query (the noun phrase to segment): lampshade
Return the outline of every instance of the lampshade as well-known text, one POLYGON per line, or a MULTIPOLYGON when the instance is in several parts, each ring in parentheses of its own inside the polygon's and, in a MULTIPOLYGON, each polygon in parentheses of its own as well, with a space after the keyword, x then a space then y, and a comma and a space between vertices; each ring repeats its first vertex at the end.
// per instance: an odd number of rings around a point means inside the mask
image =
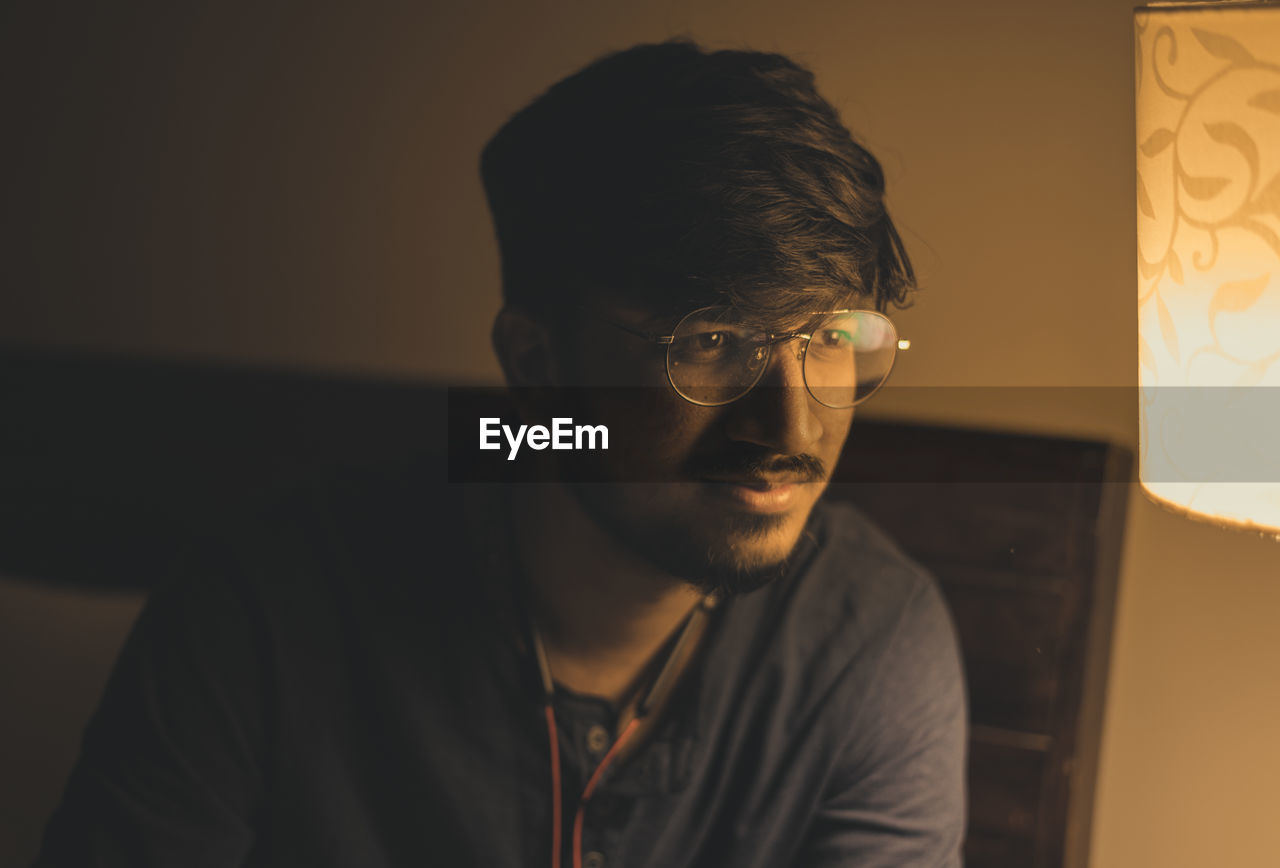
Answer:
POLYGON ((1268 532, 1280 531, 1280 2, 1185 2, 1153 4, 1135 9, 1136 75, 1137 211, 1140 397, 1140 479, 1149 496, 1190 515, 1268 532))

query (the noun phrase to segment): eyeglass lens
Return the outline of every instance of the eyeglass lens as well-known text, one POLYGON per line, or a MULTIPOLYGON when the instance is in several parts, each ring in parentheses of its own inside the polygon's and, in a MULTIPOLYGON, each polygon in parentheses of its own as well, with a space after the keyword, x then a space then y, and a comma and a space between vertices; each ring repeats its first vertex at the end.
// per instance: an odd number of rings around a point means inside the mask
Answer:
MULTIPOLYGON (((739 320, 728 308, 708 308, 690 313, 677 325, 667 355, 667 371, 674 389, 693 403, 712 406, 728 403, 746 394, 760 379, 769 360, 771 339, 768 334, 739 320)), ((803 350, 803 374, 808 390, 818 402, 833 408, 850 408, 870 396, 887 378, 896 354, 896 333, 890 320, 877 312, 858 310, 828 315, 805 332, 811 336, 803 350)))

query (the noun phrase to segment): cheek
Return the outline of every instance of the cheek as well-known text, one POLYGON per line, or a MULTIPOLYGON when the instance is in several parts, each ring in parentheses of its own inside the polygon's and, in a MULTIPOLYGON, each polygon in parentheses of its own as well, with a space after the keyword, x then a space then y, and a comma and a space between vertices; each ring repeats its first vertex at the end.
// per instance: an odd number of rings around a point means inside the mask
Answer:
POLYGON ((597 482, 623 482, 680 481, 683 466, 709 435, 718 413, 684 402, 666 386, 658 387, 647 386, 626 388, 611 387, 569 390, 570 397, 562 414, 572 416, 576 424, 605 425, 609 433, 609 450, 592 454, 576 453, 574 461, 581 466, 594 468, 597 482))
POLYGON ((674 474, 669 478, 678 479, 680 470, 690 457, 702 448, 713 430, 716 416, 707 409, 688 404, 667 391, 651 396, 643 411, 624 418, 619 429, 619 442, 624 448, 618 453, 639 468, 648 468, 656 472, 668 471, 674 474))
POLYGON ((824 445, 828 445, 838 454, 842 449, 851 429, 854 415, 854 409, 846 410, 828 410, 827 415, 822 421, 824 428, 824 445))
POLYGON ((822 417, 823 435, 819 443, 814 446, 818 456, 827 465, 828 478, 833 473, 843 451, 851 429, 854 410, 832 411, 822 417))

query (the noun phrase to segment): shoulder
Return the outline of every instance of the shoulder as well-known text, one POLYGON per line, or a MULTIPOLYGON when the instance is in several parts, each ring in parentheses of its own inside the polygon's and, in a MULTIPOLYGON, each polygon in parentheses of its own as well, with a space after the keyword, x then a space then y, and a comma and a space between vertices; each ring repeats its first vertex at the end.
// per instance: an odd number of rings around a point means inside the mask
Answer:
POLYGON ((833 504, 823 509, 826 534, 813 567, 797 584, 795 603, 799 620, 819 624, 830 666, 813 657, 808 665, 829 674, 812 735, 826 753, 822 800, 813 818, 801 862, 814 865, 852 863, 958 865, 966 813, 964 776, 967 738, 967 702, 955 631, 937 582, 860 511, 848 504, 833 504))
POLYGON ((909 557, 858 508, 844 503, 819 504, 809 524, 810 541, 799 554, 794 570, 785 580, 733 601, 727 619, 735 656, 753 661, 744 678, 767 681, 786 694, 797 717, 830 722, 828 737, 839 742, 856 730, 873 733, 894 726, 934 701, 946 703, 951 715, 964 704, 964 688, 955 633, 947 607, 933 575, 909 557))
POLYGON ((406 466, 329 477, 259 498, 251 508, 202 534, 171 573, 165 594, 235 597, 273 633, 297 642, 312 634, 320 642, 326 633, 363 615, 404 609, 417 611, 436 594, 464 589, 468 583, 457 579, 469 560, 461 539, 460 510, 449 505, 450 486, 424 480, 417 468, 406 466))
POLYGON ((892 539, 857 507, 846 502, 822 502, 817 506, 809 527, 813 538, 812 555, 788 584, 777 588, 774 603, 789 613, 781 627, 790 631, 800 647, 809 647, 809 654, 847 663, 863 658, 877 658, 895 643, 915 644, 931 638, 952 641, 950 620, 935 578, 925 568, 904 553, 892 539))
POLYGON ((817 541, 819 561, 807 576, 811 584, 822 585, 836 592, 860 598, 864 604, 891 605, 896 601, 937 588, 935 580, 925 568, 903 552, 897 543, 858 507, 846 501, 823 499, 815 508, 812 524, 817 541))

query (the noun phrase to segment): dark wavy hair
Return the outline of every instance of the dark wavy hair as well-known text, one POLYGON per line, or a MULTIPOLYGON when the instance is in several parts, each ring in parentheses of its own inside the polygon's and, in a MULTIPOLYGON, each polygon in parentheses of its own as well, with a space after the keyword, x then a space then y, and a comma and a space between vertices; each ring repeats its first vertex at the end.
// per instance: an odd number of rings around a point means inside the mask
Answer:
POLYGON ((907 253, 884 205, 884 175, 878 162, 843 126, 834 107, 816 92, 813 73, 780 54, 745 51, 705 51, 685 39, 611 53, 561 81, 511 118, 484 147, 480 166, 501 253, 504 299, 510 304, 541 312, 609 292, 671 315, 707 303, 728 303, 761 320, 775 320, 859 300, 886 311, 890 304, 903 308, 916 280, 907 253))

